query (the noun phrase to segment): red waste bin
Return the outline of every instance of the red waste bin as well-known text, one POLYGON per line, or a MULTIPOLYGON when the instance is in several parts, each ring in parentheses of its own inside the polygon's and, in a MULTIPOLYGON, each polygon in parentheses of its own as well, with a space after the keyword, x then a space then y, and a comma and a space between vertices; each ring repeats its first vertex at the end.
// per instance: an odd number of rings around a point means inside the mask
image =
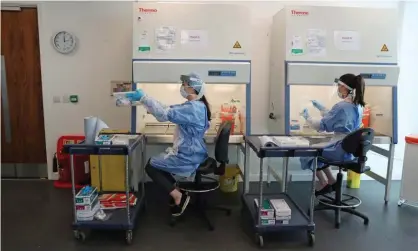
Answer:
MULTIPOLYGON (((62 153, 63 146, 66 144, 76 144, 84 141, 85 137, 76 135, 66 135, 60 137, 57 142, 57 149, 56 158, 58 165, 59 181, 63 183, 71 183, 71 168, 70 155, 68 154, 62 153)), ((74 167, 74 179, 76 185, 84 185, 90 183, 90 172, 89 155, 73 155, 74 167)))

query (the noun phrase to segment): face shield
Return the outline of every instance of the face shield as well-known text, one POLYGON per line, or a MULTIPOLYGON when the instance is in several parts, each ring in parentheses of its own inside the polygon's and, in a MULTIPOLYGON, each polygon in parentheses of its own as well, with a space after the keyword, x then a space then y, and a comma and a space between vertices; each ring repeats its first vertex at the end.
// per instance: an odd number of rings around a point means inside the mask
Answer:
POLYGON ((340 80, 341 79, 336 78, 334 81, 334 85, 333 87, 334 93, 336 93, 339 98, 342 99, 346 98, 350 96, 353 100, 354 99, 355 93, 354 89, 349 86, 340 80), (345 97, 344 98, 343 93, 340 92, 341 87, 345 88, 347 90, 348 94, 349 95, 345 97))
POLYGON ((186 75, 182 75, 181 74, 180 79, 182 83, 186 83, 198 93, 196 99, 197 100, 201 99, 202 97, 205 93, 205 83, 204 81, 200 79, 198 75, 191 73, 193 74, 186 75))

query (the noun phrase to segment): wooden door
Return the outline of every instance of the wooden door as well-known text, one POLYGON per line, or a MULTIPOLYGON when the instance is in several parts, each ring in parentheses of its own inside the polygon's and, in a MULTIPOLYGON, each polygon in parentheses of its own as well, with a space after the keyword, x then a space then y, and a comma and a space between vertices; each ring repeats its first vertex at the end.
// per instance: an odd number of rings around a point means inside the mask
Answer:
POLYGON ((2 177, 9 176, 31 176, 36 177, 43 176, 47 173, 46 166, 46 154, 41 75, 37 12, 37 8, 23 8, 19 10, 9 11, 1 10, 1 29, 2 83, 1 155, 2 167, 2 177), (8 169, 13 170, 11 174, 8 169))

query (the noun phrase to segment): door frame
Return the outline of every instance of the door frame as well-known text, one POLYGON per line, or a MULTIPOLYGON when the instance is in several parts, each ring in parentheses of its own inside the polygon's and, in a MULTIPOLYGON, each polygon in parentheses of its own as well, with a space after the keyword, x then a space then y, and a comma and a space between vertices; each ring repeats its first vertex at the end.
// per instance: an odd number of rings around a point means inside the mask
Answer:
MULTIPOLYGON (((32 178, 50 178, 48 167, 48 162, 49 164, 47 150, 46 148, 45 155, 46 159, 46 163, 38 165, 32 165, 34 170, 29 172, 21 171, 19 172, 18 168, 23 170, 26 166, 22 166, 22 164, 2 164, 1 170, 2 177, 3 179, 3 173, 6 174, 6 180, 9 173, 14 173, 14 176, 9 177, 13 179, 32 178), (24 174, 21 177, 19 173, 23 173, 24 174), (29 173, 26 176, 24 173, 29 173)), ((41 8, 40 7, 40 3, 27 2, 21 1, 23 2, 7 1, 1 1, 1 11, 17 11, 15 12, 21 11, 22 8, 33 8, 37 10, 38 26, 38 38, 40 34, 39 29, 41 8)), ((46 146, 46 129, 44 123, 45 137, 45 148, 46 146)), ((39 62, 41 65, 41 56, 39 62)), ((42 75, 42 66, 41 68, 41 77, 42 75)), ((40 43, 40 38, 38 42, 40 43)), ((43 112, 43 116, 45 115, 43 112)), ((40 51, 40 44, 39 48, 40 51)), ((41 79, 42 82, 42 76, 41 79)))

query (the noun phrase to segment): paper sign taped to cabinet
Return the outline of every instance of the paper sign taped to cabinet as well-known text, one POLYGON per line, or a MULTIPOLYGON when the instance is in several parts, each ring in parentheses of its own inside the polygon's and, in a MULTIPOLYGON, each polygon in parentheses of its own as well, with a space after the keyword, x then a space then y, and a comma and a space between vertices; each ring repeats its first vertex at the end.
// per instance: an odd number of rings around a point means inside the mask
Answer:
POLYGON ((207 47, 208 43, 208 32, 205 30, 182 30, 181 33, 181 42, 182 46, 192 47, 200 49, 205 48, 207 47))
POLYGON ((357 51, 361 50, 361 37, 359 32, 355 31, 334 31, 334 44, 337 49, 343 51, 357 51))

